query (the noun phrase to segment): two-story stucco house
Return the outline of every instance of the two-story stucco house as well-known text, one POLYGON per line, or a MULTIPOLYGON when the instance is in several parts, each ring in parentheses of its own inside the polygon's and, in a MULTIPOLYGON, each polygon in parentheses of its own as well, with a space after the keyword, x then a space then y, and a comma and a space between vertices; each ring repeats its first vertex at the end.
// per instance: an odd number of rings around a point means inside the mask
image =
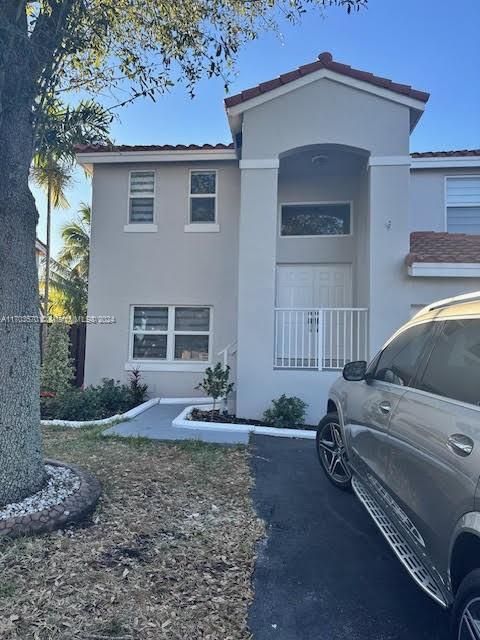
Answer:
POLYGON ((317 61, 224 100, 234 143, 226 145, 84 147, 78 151, 79 162, 93 167, 93 211, 89 300, 89 315, 114 315, 115 324, 88 326, 86 354, 86 383, 94 383, 103 377, 124 378, 132 367, 141 369, 153 395, 190 396, 207 365, 225 358, 230 363, 236 387, 236 414, 255 418, 280 394, 297 395, 310 404, 309 421, 317 421, 324 412, 327 389, 347 361, 371 357, 385 339, 420 307, 436 299, 480 289, 480 215, 480 151, 409 153, 409 137, 426 107, 428 94, 333 61, 331 55, 323 52, 317 61))

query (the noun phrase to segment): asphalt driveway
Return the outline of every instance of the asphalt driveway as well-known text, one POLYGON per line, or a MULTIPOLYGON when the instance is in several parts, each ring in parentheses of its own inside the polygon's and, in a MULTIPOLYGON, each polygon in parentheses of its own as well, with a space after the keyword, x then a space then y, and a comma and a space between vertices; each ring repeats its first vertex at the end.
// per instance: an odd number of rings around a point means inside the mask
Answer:
POLYGON ((250 610, 249 623, 255 640, 447 640, 448 615, 413 583, 358 500, 350 493, 340 491, 328 482, 318 465, 313 441, 252 436, 252 465, 256 481, 253 496, 259 514, 267 522, 268 538, 260 549, 254 576, 255 598, 250 610))

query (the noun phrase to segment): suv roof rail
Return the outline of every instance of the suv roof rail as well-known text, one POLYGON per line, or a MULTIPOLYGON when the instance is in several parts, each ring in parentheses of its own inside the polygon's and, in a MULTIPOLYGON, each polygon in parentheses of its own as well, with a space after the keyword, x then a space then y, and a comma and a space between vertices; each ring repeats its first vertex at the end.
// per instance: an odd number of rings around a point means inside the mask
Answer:
POLYGON ((451 306, 465 302, 480 300, 480 291, 475 292, 471 293, 457 296, 441 300, 429 305, 425 309, 425 311, 430 311, 451 306))

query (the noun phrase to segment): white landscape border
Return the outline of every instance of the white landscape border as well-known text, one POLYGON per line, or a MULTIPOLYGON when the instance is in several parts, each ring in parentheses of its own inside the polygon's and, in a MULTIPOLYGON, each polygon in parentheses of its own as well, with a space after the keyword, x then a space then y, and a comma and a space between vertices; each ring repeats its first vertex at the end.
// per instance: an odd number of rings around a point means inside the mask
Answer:
POLYGON ((75 421, 61 420, 41 420, 41 426, 52 426, 78 428, 100 426, 107 426, 115 422, 132 419, 154 406, 158 404, 183 404, 193 402, 200 405, 211 405, 212 398, 198 398, 193 397, 183 398, 165 398, 155 397, 137 406, 122 414, 117 414, 108 418, 96 420, 75 421))
POLYGON ((310 430, 282 428, 214 422, 194 421, 186 418, 199 406, 208 410, 213 408, 212 398, 206 397, 190 397, 186 398, 174 397, 167 398, 155 397, 137 406, 122 414, 117 414, 108 418, 97 420, 76 421, 60 420, 41 420, 41 426, 48 426, 78 428, 101 426, 107 426, 113 423, 132 419, 158 404, 181 405, 192 403, 181 411, 179 415, 172 421, 172 426, 176 428, 237 433, 252 433, 269 436, 308 439, 316 439, 316 431, 310 430))
POLYGON ((198 404, 202 404, 202 409, 213 409, 213 404, 197 403, 187 407, 172 421, 172 426, 177 428, 198 429, 213 431, 226 431, 230 433, 253 433, 261 435, 280 437, 311 439, 315 439, 317 431, 312 430, 281 428, 262 426, 246 425, 227 423, 213 423, 202 421, 189 420, 188 417, 196 407, 198 409, 198 404))

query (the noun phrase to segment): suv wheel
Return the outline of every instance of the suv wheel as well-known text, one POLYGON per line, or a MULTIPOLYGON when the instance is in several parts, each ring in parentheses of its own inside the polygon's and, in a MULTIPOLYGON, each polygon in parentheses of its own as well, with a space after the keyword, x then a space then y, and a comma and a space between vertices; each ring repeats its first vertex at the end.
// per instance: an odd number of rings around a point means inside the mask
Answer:
POLYGON ((332 413, 327 414, 319 424, 316 439, 316 445, 318 457, 324 471, 330 481, 336 486, 342 489, 348 489, 351 485, 351 472, 348 464, 342 431, 337 413, 332 413))
POLYGON ((467 575, 461 583, 457 593, 452 611, 452 640, 476 640, 480 638, 480 569, 476 569, 467 575))

